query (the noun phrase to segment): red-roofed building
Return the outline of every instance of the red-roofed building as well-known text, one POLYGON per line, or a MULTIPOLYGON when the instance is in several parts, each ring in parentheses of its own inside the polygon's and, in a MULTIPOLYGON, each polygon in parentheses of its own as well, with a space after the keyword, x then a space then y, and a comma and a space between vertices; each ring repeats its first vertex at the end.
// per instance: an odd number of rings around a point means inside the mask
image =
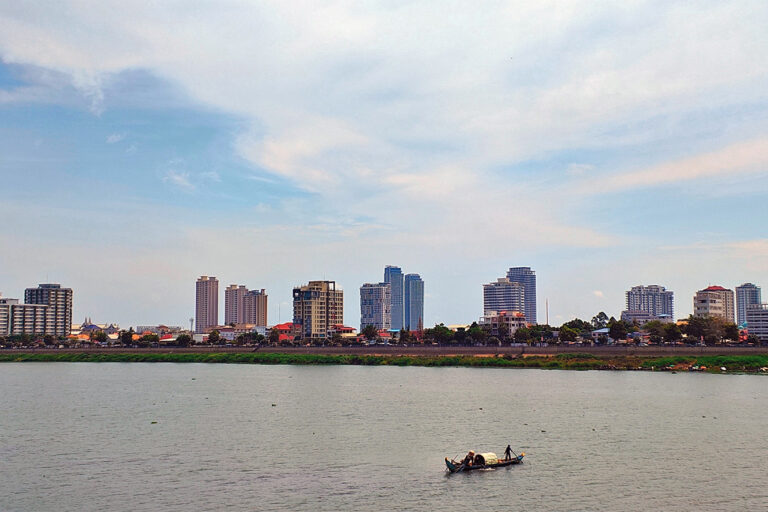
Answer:
POLYGON ((694 316, 701 317, 716 317, 721 318, 727 322, 733 323, 735 320, 734 295, 734 291, 718 286, 710 286, 697 292, 694 298, 694 316))

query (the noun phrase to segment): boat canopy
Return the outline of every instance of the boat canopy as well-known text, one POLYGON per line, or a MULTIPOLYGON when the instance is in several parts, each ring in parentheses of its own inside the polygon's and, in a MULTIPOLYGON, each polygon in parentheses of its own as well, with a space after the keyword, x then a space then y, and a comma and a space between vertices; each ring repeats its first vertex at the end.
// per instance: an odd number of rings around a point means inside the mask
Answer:
POLYGON ((477 465, 491 464, 495 464, 499 462, 499 460, 496 454, 491 452, 487 452, 485 453, 479 453, 475 455, 474 464, 477 465))

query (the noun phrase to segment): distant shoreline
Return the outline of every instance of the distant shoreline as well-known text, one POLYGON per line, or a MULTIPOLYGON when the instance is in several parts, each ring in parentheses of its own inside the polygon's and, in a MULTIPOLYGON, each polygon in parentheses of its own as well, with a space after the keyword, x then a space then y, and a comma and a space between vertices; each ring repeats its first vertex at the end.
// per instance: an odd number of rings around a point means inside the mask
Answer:
POLYGON ((310 353, 294 351, 206 351, 157 349, 131 350, 100 349, 87 351, 65 350, 24 351, 0 350, 0 362, 107 362, 184 363, 325 365, 398 366, 494 368, 530 368, 576 370, 669 371, 704 371, 712 373, 768 373, 768 351, 754 354, 718 355, 678 355, 654 357, 616 353, 612 355, 597 355, 583 352, 548 355, 492 354, 447 355, 443 354, 423 355, 348 353, 344 354, 310 353))

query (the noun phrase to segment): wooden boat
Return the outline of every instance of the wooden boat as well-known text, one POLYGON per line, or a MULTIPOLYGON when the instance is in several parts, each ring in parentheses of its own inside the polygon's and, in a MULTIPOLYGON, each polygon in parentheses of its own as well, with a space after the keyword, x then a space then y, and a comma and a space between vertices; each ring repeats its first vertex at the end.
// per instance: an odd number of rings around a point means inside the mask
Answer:
POLYGON ((445 461, 447 468, 450 473, 456 473, 464 471, 483 469, 490 469, 512 465, 521 464, 525 455, 524 452, 509 459, 499 459, 494 453, 489 452, 485 453, 477 453, 471 463, 466 463, 463 461, 449 460, 446 456, 445 461))

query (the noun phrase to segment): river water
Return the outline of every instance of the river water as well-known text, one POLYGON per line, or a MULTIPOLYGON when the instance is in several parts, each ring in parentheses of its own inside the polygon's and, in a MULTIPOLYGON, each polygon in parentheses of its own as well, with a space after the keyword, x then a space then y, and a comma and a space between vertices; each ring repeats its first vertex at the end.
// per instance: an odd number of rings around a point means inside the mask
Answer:
POLYGON ((763 510, 768 506, 768 378, 758 376, 619 372, 580 372, 498 369, 106 363, 7 363, 0 365, 0 511, 87 511, 350 510, 354 511, 508 509, 532 511, 763 510), (496 470, 446 475, 442 457, 462 455, 469 449, 502 453, 507 444, 526 453, 525 464, 496 470))

